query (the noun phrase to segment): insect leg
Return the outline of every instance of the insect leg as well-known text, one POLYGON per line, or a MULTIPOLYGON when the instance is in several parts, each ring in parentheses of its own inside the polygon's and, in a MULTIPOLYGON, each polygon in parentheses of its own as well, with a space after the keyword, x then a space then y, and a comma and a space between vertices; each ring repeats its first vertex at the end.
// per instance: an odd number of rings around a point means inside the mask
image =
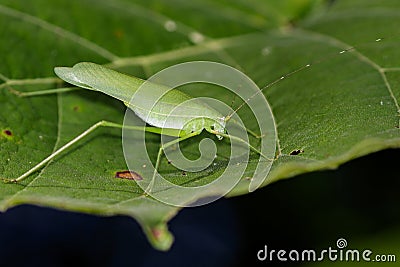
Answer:
POLYGON ((59 93, 71 92, 72 91, 80 90, 82 88, 74 87, 66 87, 64 88, 58 88, 54 89, 42 90, 30 92, 23 92, 10 88, 9 91, 14 94, 20 97, 26 97, 35 96, 52 94, 59 93))
POLYGON ((200 131, 196 131, 184 136, 180 137, 176 139, 166 143, 160 146, 158 153, 155 167, 152 179, 145 191, 146 193, 150 193, 154 184, 155 178, 159 167, 162 154, 165 149, 177 143, 182 141, 200 134, 202 131, 201 129, 200 131))
POLYGON ((251 130, 247 128, 245 128, 246 131, 254 137, 258 139, 263 137, 263 135, 260 135, 251 130))
POLYGON ((58 155, 88 135, 95 130, 100 127, 104 127, 123 128, 134 130, 143 130, 151 132, 155 132, 158 130, 153 130, 154 127, 127 126, 120 124, 105 121, 100 121, 93 125, 76 137, 63 146, 58 149, 51 154, 46 158, 33 167, 29 170, 17 178, 13 179, 0 178, 3 181, 7 183, 16 183, 23 180, 36 171, 42 168, 46 164, 53 159, 58 155))
POLYGON ((258 139, 264 136, 262 135, 260 135, 253 131, 245 127, 243 126, 245 125, 242 125, 235 120, 231 120, 231 122, 232 122, 239 126, 240 127, 242 127, 247 132, 254 137, 258 139))
POLYGON ((230 139, 233 140, 235 140, 244 144, 250 148, 252 150, 261 156, 270 161, 273 161, 273 159, 271 159, 266 156, 260 151, 244 140, 238 137, 230 135, 223 133, 218 132, 214 130, 207 128, 205 128, 208 132, 215 135, 219 135, 230 139))

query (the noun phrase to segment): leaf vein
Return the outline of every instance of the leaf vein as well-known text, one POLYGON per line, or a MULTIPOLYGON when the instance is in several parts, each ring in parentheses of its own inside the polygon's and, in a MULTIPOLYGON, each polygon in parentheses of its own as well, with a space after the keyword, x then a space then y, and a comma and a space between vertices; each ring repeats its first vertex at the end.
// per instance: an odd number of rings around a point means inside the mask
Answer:
POLYGON ((2 5, 0 5, 0 13, 24 21, 33 25, 39 26, 41 28, 74 42, 88 49, 109 60, 115 60, 119 58, 118 56, 114 54, 102 47, 94 43, 89 40, 69 31, 39 18, 23 12, 18 10, 13 9, 2 5))

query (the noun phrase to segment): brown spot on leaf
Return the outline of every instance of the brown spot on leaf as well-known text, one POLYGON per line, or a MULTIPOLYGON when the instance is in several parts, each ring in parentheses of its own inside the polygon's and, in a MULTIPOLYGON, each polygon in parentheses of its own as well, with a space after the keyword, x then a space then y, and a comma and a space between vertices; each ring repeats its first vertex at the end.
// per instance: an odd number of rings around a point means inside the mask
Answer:
POLYGON ((119 39, 123 38, 124 36, 124 31, 121 29, 115 29, 113 33, 116 38, 119 39))
POLYGON ((7 136, 12 136, 13 135, 11 131, 9 130, 4 130, 3 133, 7 136))
POLYGON ((78 106, 74 106, 73 109, 74 112, 76 112, 80 111, 80 107, 78 106))
POLYGON ((131 180, 135 180, 140 181, 138 180, 143 180, 143 177, 137 173, 136 172, 127 170, 127 171, 116 172, 115 177, 116 178, 126 179, 131 180))
POLYGON ((298 149, 296 150, 292 150, 294 151, 290 152, 290 155, 298 155, 304 152, 304 150, 298 149))
POLYGON ((187 176, 187 173, 184 171, 182 171, 182 175, 185 176, 187 176))

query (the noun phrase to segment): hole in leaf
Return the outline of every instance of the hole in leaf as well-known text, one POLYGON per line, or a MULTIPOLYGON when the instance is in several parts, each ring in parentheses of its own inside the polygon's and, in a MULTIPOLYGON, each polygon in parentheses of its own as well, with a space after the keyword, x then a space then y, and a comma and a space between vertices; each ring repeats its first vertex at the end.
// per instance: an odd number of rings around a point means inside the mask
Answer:
POLYGON ((11 131, 9 130, 4 130, 3 133, 7 136, 12 136, 13 135, 11 131))
POLYGON ((294 151, 290 152, 290 155, 298 155, 304 152, 304 150, 298 149, 296 150, 292 150, 294 151))
POLYGON ((13 140, 15 136, 14 135, 12 131, 8 129, 3 129, 0 133, 0 139, 3 138, 10 140, 13 140))

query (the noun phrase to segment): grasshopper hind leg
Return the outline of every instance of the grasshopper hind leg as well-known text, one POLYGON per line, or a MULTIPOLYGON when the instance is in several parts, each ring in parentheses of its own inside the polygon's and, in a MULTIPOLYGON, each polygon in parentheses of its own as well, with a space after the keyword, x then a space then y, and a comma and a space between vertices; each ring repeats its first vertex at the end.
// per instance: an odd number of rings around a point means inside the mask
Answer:
POLYGON ((158 128, 154 129, 156 127, 150 127, 128 126, 124 126, 124 125, 107 121, 99 121, 77 136, 66 144, 56 150, 36 165, 18 177, 13 179, 1 178, 0 176, 0 180, 6 183, 17 183, 25 179, 35 172, 42 168, 52 160, 85 137, 100 127, 123 128, 134 130, 138 130, 151 132, 156 133, 158 128))

